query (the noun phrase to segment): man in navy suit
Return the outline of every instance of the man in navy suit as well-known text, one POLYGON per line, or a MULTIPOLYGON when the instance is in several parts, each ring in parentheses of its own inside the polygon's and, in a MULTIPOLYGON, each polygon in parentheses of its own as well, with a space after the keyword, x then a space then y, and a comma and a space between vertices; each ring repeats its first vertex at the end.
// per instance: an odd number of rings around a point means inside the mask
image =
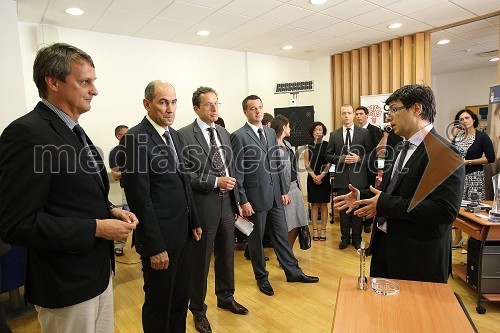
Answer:
POLYGON ((389 120, 395 134, 405 138, 396 148, 398 153, 394 162, 384 174, 380 191, 370 186, 370 190, 359 190, 349 184, 350 193, 335 198, 335 206, 342 210, 347 209, 348 213, 353 211, 356 216, 369 218, 376 217, 370 245, 370 252, 373 256, 371 261, 370 276, 376 277, 446 283, 451 269, 451 231, 452 225, 459 211, 464 183, 465 172, 462 158, 451 144, 437 134, 433 126, 436 110, 434 94, 429 87, 413 84, 397 89, 385 102, 389 120))
POLYGON ((250 95, 244 99, 242 103, 243 111, 247 119, 246 124, 231 135, 231 142, 235 159, 236 172, 235 176, 239 194, 241 211, 254 225, 254 229, 248 238, 248 245, 250 257, 256 280, 260 291, 269 296, 275 295, 268 278, 268 272, 265 267, 265 259, 262 241, 266 227, 269 236, 273 244, 275 252, 289 282, 313 283, 320 281, 317 277, 305 275, 300 268, 289 243, 287 228, 283 206, 289 204, 290 197, 285 193, 283 170, 278 152, 279 148, 274 129, 262 125, 264 111, 261 99, 255 95, 250 95))
POLYGON ((27 250, 27 265, 26 292, 28 301, 36 306, 42 332, 113 332, 113 293, 110 275, 114 267, 113 240, 125 238, 136 226, 138 222, 134 214, 110 206, 108 200, 109 182, 101 157, 78 122, 81 115, 89 111, 92 99, 98 93, 94 83, 96 77, 94 65, 90 56, 76 47, 62 43, 57 43, 39 50, 33 68, 33 75, 41 100, 33 111, 16 120, 6 128, 0 139, 0 236, 5 242, 25 246, 27 250))
POLYGON ((149 83, 146 88, 143 104, 147 114, 139 124, 129 129, 121 141, 125 154, 121 156, 126 159, 120 163, 124 188, 130 209, 136 212, 141 222, 140 227, 134 233, 133 241, 141 257, 143 270, 145 299, 142 311, 143 332, 185 332, 189 293, 189 287, 191 264, 191 239, 200 240, 202 231, 199 225, 191 187, 186 171, 182 151, 183 147, 178 134, 171 126, 174 120, 177 104, 175 88, 168 82, 157 80, 149 83))

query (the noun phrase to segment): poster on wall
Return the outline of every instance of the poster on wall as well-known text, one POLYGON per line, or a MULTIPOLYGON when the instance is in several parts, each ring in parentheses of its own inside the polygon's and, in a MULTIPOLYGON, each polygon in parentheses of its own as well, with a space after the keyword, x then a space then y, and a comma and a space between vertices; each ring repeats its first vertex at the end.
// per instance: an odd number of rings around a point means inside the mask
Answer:
POLYGON ((489 100, 489 106, 488 111, 489 115, 491 115, 488 119, 488 132, 493 143, 497 158, 500 158, 499 145, 500 147, 500 85, 495 85, 490 87, 489 100))
POLYGON ((385 101, 391 94, 380 94, 378 95, 372 95, 360 96, 360 105, 365 107, 369 110, 368 121, 372 124, 377 126, 382 127, 383 124, 387 122, 385 118, 387 114, 384 110, 385 101))

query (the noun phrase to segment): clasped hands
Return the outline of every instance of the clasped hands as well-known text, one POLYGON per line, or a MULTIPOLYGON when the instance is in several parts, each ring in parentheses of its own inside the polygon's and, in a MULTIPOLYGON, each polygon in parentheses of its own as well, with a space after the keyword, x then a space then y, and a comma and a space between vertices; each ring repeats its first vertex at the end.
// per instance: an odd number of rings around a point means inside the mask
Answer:
POLYGON ((352 164, 357 163, 362 160, 361 159, 358 155, 353 152, 350 152, 346 155, 342 155, 341 160, 344 164, 352 164))
POLYGON ((359 200, 359 190, 350 184, 348 185, 349 189, 351 192, 344 195, 336 196, 334 199, 334 208, 336 208, 340 211, 346 210, 347 215, 353 211, 355 215, 359 217, 372 218, 377 214, 377 204, 381 191, 376 189, 372 186, 370 186, 370 190, 374 195, 372 198, 359 200))
POLYGON ((111 209, 111 215, 114 219, 96 219, 96 232, 95 236, 109 240, 122 240, 126 238, 133 230, 135 230, 139 222, 135 214, 131 212, 116 208, 111 209))

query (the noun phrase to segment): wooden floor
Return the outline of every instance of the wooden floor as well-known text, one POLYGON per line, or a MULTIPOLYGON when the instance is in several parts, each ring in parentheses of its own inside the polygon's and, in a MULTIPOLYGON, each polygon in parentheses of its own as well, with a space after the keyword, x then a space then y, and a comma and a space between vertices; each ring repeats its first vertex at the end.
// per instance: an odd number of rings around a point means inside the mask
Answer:
MULTIPOLYGON (((339 280, 342 275, 358 275, 359 258, 352 246, 342 251, 338 249, 339 237, 339 224, 328 224, 327 238, 326 242, 314 242, 311 249, 304 251, 299 249, 298 244, 294 247, 294 252, 305 274, 320 276, 320 282, 315 284, 287 283, 283 271, 279 268, 273 249, 265 248, 266 255, 270 257, 267 267, 269 271, 269 280, 275 291, 275 295, 270 297, 259 292, 253 274, 250 261, 244 260, 242 249, 235 249, 236 300, 247 307, 250 313, 243 317, 217 308, 214 292, 214 280, 212 267, 209 279, 209 291, 207 297, 208 310, 207 315, 214 332, 319 332, 330 332, 332 323, 339 280)), ((143 302, 142 275, 138 255, 127 246, 125 256, 117 259, 117 271, 114 280, 115 310, 115 333, 141 332, 141 307, 143 302)), ((449 284, 461 297, 479 332, 500 332, 500 304, 485 304, 486 314, 480 315, 475 312, 475 293, 464 282, 457 278, 450 278, 449 284)), ((27 317, 9 322, 14 333, 34 333, 40 331, 35 314, 27 317)), ((453 259, 455 264, 466 260, 466 256, 455 250, 453 259)), ((196 332, 190 312, 187 319, 187 332, 196 332)), ((369 241, 369 234, 363 234, 364 239, 369 241)))

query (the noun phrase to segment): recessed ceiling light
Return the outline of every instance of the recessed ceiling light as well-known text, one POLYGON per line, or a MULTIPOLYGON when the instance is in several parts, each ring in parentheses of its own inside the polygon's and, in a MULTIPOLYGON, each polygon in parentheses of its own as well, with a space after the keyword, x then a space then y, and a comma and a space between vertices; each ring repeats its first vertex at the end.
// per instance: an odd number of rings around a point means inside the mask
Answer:
POLYGON ((402 24, 400 23, 394 23, 390 25, 387 27, 391 29, 396 29, 402 27, 402 24))
POLYGON ((326 3, 329 0, 310 0, 310 3, 313 5, 318 5, 326 3))
POLYGON ((440 45, 448 44, 450 41, 451 40, 444 39, 439 41, 438 40, 437 44, 440 45))
POLYGON ((78 16, 83 15, 84 11, 83 10, 79 8, 74 7, 72 8, 66 8, 65 11, 66 13, 71 15, 78 16))
POLYGON ((201 30, 196 33, 196 34, 200 36, 207 36, 211 33, 209 31, 205 30, 201 30))
POLYGON ((293 46, 289 45, 285 45, 287 46, 283 46, 282 49, 285 50, 289 50, 293 49, 293 46))
POLYGON ((495 61, 499 61, 500 59, 499 57, 496 57, 492 58, 488 61, 494 62, 495 61))

